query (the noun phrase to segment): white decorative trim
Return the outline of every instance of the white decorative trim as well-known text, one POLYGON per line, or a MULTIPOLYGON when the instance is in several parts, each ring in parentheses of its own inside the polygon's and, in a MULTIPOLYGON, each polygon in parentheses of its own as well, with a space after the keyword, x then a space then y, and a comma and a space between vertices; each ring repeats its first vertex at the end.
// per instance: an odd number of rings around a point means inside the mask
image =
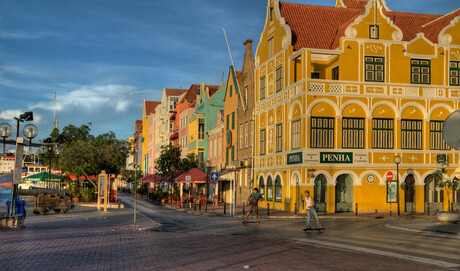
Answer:
POLYGON ((423 115, 423 119, 427 119, 427 112, 426 110, 421 104, 413 102, 410 102, 402 106, 400 110, 401 114, 400 116, 402 117, 402 115, 405 109, 411 106, 417 107, 417 108, 421 110, 423 115))
POLYGON ((402 41, 403 35, 400 33, 402 32, 396 31, 394 33, 393 31, 392 38, 393 40, 398 41, 402 41))
POLYGON ((301 183, 301 178, 302 174, 297 170, 293 170, 295 171, 292 171, 290 178, 290 181, 289 182, 291 186, 296 186, 296 183, 294 181, 294 176, 297 175, 299 179, 299 186, 301 183))
POLYGON ((452 42, 452 36, 450 34, 447 34, 443 35, 441 39, 439 41, 440 46, 447 46, 451 44, 452 42))
POLYGON ((312 111, 313 108, 320 103, 325 103, 331 105, 335 112, 336 117, 340 111, 340 110, 337 104, 332 101, 332 100, 324 98, 322 98, 317 100, 316 100, 310 104, 309 108, 307 110, 307 114, 311 115, 312 111))
POLYGON ((434 105, 430 110, 429 115, 431 117, 433 113, 436 109, 441 108, 448 110, 449 112, 450 113, 454 111, 454 109, 450 106, 446 104, 438 104, 434 105))
MULTIPOLYGON (((265 34, 267 26, 269 25, 269 15, 270 3, 273 2, 273 8, 275 15, 276 19, 278 20, 280 24, 285 30, 285 35, 283 35, 282 46, 283 44, 283 50, 285 50, 288 45, 292 44, 292 33, 291 29, 288 24, 287 26, 285 19, 281 16, 279 5, 279 0, 268 0, 266 16, 266 19, 263 31, 261 33, 260 39, 256 50, 255 55, 258 56, 259 48, 259 47, 263 40, 263 35, 265 34), (284 48, 285 43, 287 46, 285 47, 284 48)), ((256 67, 258 66, 259 62, 259 61, 258 57, 256 57, 257 62, 256 63, 256 67)))
MULTIPOLYGON (((353 186, 361 186, 362 184, 360 179, 358 175, 354 171, 350 170, 340 170, 340 171, 334 174, 333 179, 336 180, 341 175, 347 174, 348 175, 352 177, 353 181, 353 186)), ((335 182, 336 184, 336 181, 335 182)))
POLYGON ((335 186, 336 183, 335 183, 334 179, 330 173, 328 171, 324 170, 317 170, 319 171, 315 171, 315 175, 316 177, 320 175, 324 175, 326 177, 327 185, 328 186, 335 186))
POLYGON ((395 116, 395 118, 400 118, 401 116, 400 112, 396 106, 396 105, 388 101, 380 101, 373 105, 373 106, 370 111, 370 115, 373 116, 374 112, 378 107, 382 105, 386 105, 392 108, 394 112, 395 116))
MULTIPOLYGON (((379 181, 379 185, 385 185, 385 182, 382 176, 375 170, 367 170, 363 172, 362 172, 360 176, 359 177, 361 183, 363 183, 363 180, 368 176, 366 175, 372 174, 376 176, 376 177, 379 181), (383 179, 383 183, 382 181, 383 179)), ((374 183, 376 183, 375 181, 374 183)))
POLYGON ((344 112, 345 108, 351 104, 356 104, 360 106, 365 111, 367 116, 369 116, 370 115, 369 106, 367 105, 363 102, 359 100, 349 100, 343 104, 341 109, 340 110, 340 114, 343 115, 344 115, 344 112))

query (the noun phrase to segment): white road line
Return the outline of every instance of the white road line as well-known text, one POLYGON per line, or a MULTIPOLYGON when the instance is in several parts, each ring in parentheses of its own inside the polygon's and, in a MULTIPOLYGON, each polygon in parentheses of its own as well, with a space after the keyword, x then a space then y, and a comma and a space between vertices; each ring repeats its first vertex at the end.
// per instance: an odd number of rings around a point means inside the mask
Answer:
POLYGON ((391 252, 369 248, 362 247, 335 243, 333 242, 310 239, 307 240, 303 238, 291 238, 290 240, 307 244, 313 244, 330 248, 334 248, 366 253, 395 258, 403 260, 407 260, 420 263, 429 265, 433 265, 445 268, 459 268, 460 266, 459 264, 452 263, 433 259, 419 257, 410 255, 391 252))

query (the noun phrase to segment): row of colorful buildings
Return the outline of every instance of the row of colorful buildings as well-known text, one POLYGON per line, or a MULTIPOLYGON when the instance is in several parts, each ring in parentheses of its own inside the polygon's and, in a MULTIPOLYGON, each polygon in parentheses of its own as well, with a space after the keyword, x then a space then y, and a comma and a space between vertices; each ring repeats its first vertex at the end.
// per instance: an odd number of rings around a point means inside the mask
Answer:
MULTIPOLYGON (((444 142, 442 134, 443 122, 449 114, 459 109, 460 101, 460 8, 444 16, 391 11, 384 0, 337 0, 335 7, 317 6, 268 0, 265 25, 253 56, 251 39, 244 41, 245 51, 241 72, 230 66, 227 81, 220 85, 192 84, 189 89, 164 89, 161 102, 144 101, 143 119, 136 122, 134 138, 139 150, 137 159, 146 173, 153 174, 155 161, 163 144, 175 144, 181 146, 183 155, 195 153, 204 167, 220 172, 220 180, 224 199, 229 198, 230 184, 235 180, 237 203, 243 203, 253 187, 259 187, 264 196, 262 203, 281 210, 303 211, 303 191, 311 190, 320 211, 335 212, 353 212, 358 205, 360 212, 389 212, 387 177, 393 175, 399 182, 396 195, 402 212, 424 212, 429 204, 432 210, 440 210, 447 205, 447 192, 439 187, 440 180, 433 179, 432 170, 443 164, 452 178, 456 167, 460 166, 458 153, 444 142), (402 158, 397 168, 395 157, 402 158)), ((460 195, 455 193, 450 197, 456 209, 460 208, 460 195)), ((396 204, 391 208, 396 211, 396 204)))

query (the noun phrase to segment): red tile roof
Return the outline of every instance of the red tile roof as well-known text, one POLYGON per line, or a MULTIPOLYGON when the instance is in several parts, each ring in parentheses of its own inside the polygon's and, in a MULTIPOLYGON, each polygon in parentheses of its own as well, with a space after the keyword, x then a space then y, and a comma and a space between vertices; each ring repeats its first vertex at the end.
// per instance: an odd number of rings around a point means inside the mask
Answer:
POLYGON ((366 5, 369 2, 366 0, 342 0, 346 7, 346 8, 353 9, 364 9, 366 5))
POLYGON ((458 9, 446 15, 438 17, 437 19, 430 22, 422 26, 422 30, 425 35, 426 39, 427 38, 434 43, 438 43, 438 36, 441 30, 445 27, 450 24, 450 23, 455 17, 460 16, 460 9, 458 9))
POLYGON ((179 96, 187 91, 187 89, 181 89, 169 88, 165 88, 166 95, 169 96, 179 96))
POLYGON ((136 120, 135 124, 142 125, 142 120, 136 120))
MULTIPOLYGON (((343 37, 348 26, 359 16, 365 13, 366 0, 341 0, 348 8, 342 8, 291 3, 284 2, 280 2, 280 7, 281 15, 292 30, 292 43, 294 50, 298 50, 302 48, 336 49, 339 45, 340 38, 343 37)), ((437 39, 440 31, 452 21, 455 17, 460 16, 460 9, 457 10, 444 16, 439 15, 410 13, 389 11, 384 9, 383 13, 391 19, 401 30, 403 34, 403 41, 410 41, 417 37, 417 33, 424 33, 427 38, 434 43, 438 43, 437 39)))
POLYGON ((217 85, 208 85, 204 86, 209 88, 209 95, 212 96, 219 90, 219 86, 217 85))
POLYGON ((292 31, 292 43, 296 51, 302 48, 309 48, 330 49, 340 26, 351 19, 364 12, 363 10, 338 8, 334 7, 320 6, 280 2, 280 7, 281 15, 285 18, 286 22, 290 27, 292 31))
POLYGON ((188 101, 192 102, 196 100, 196 97, 200 88, 200 84, 192 84, 189 88, 187 92, 181 100, 180 102, 182 103, 186 101, 188 101))
POLYGON ((423 25, 440 17, 440 15, 423 14, 387 11, 384 11, 384 14, 390 18, 401 30, 403 34, 403 41, 410 41, 414 39, 422 30, 423 25))
POLYGON ((145 105, 146 113, 147 116, 153 113, 155 113, 155 109, 157 105, 161 104, 161 102, 153 101, 145 101, 145 105))

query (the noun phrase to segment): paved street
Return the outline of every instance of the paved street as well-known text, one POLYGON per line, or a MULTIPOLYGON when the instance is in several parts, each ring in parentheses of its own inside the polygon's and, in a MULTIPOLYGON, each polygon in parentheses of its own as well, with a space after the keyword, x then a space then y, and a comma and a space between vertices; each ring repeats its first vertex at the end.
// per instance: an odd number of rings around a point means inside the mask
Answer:
MULTIPOLYGON (((388 228, 384 225, 393 222, 388 220, 364 219, 322 218, 326 231, 303 233, 304 219, 263 219, 261 224, 242 225, 239 218, 188 214, 139 200, 136 227, 132 225, 132 208, 111 210, 106 214, 96 211, 92 208, 79 206, 68 215, 27 216, 25 230, 0 230, 0 265, 3 270, 244 270, 246 265, 252 270, 445 270, 460 270, 459 250, 460 239, 455 235, 430 235, 388 228), (151 219, 162 224, 164 231, 139 231, 156 225, 151 219)), ((123 201, 129 206, 132 198, 124 197, 123 201)))

